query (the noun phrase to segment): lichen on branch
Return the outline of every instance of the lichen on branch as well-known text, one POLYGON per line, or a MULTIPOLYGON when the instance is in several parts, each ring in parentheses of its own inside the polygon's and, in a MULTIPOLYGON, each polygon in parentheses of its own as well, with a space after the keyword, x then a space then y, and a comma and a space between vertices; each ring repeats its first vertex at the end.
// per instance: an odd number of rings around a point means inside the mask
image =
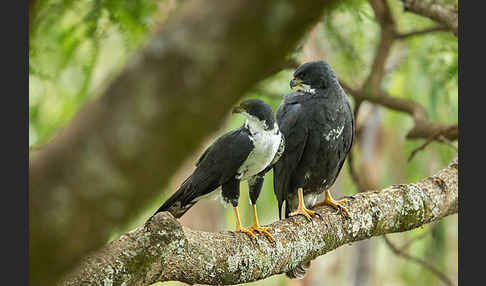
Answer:
POLYGON ((196 283, 218 285, 227 285, 255 281, 285 272, 305 261, 312 260, 345 244, 389 233, 406 231, 440 219, 444 217, 458 212, 458 162, 456 158, 445 168, 433 175, 417 182, 390 186, 382 190, 369 191, 357 194, 346 204, 352 219, 347 219, 327 206, 315 208, 323 217, 308 223, 305 218, 300 216, 278 221, 271 224, 276 243, 272 243, 264 238, 254 241, 244 234, 227 231, 214 233, 194 230, 181 226, 179 222, 168 213, 160 213, 145 225, 141 226, 113 241, 101 250, 86 257, 79 267, 68 276, 62 285, 98 284, 123 285, 146 285, 160 281, 169 281, 176 280, 192 284, 196 283))

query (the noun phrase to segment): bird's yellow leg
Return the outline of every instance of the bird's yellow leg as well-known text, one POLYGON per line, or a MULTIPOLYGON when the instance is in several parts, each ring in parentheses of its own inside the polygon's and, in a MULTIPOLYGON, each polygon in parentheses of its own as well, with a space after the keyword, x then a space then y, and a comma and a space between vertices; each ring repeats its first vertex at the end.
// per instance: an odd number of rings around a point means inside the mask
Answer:
POLYGON ((320 203, 315 204, 315 207, 325 205, 329 205, 338 210, 342 211, 343 216, 348 217, 350 217, 348 210, 343 206, 341 205, 347 202, 347 200, 345 199, 341 200, 337 200, 337 201, 332 198, 329 192, 329 190, 326 190, 325 193, 325 198, 323 202, 318 202, 320 203))
POLYGON ((253 231, 248 230, 248 228, 242 228, 241 225, 239 217, 238 207, 236 206, 237 207, 233 207, 234 212, 236 220, 236 227, 235 232, 242 232, 246 233, 251 236, 251 237, 256 239, 256 236, 253 231))
POLYGON ((294 216, 299 214, 303 215, 310 221, 311 221, 313 216, 320 216, 317 212, 310 210, 307 209, 304 204, 303 190, 302 188, 298 188, 298 195, 299 205, 296 211, 290 213, 290 216, 294 216))
POLYGON ((253 225, 246 228, 245 229, 250 232, 254 234, 255 230, 256 231, 260 234, 265 234, 265 235, 270 241, 274 242, 275 240, 273 236, 268 232, 272 230, 272 228, 270 227, 261 227, 259 224, 257 214, 256 205, 254 204, 252 205, 253 209, 253 216, 254 220, 253 221, 253 225))

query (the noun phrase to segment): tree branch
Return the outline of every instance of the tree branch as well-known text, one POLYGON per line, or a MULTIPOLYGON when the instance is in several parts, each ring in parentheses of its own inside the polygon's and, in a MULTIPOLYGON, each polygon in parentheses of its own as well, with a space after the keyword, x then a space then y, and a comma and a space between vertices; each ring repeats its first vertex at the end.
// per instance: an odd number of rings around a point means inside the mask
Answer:
POLYGON ((341 82, 342 87, 352 96, 358 101, 366 100, 372 103, 381 105, 394 110, 412 115, 415 125, 407 134, 407 139, 429 138, 432 136, 437 136, 441 135, 450 140, 456 140, 458 137, 458 124, 447 125, 430 121, 428 117, 427 112, 423 106, 411 100, 396 97, 388 95, 385 91, 381 91, 379 95, 371 95, 351 88, 348 84, 341 82))
POLYGON ((39 285, 53 285, 58 277, 73 267, 85 253, 101 247, 114 229, 126 223, 138 214, 160 191, 183 160, 199 147, 199 143, 208 135, 217 130, 233 104, 257 82, 281 67, 287 56, 309 27, 319 19, 326 5, 335 1, 281 1, 277 3, 269 1, 223 1, 211 2, 197 0, 189 2, 162 27, 124 69, 95 100, 85 106, 59 135, 30 158, 29 171, 29 245, 30 281, 39 285))
POLYGON ((396 24, 390 9, 386 0, 370 0, 370 4, 379 23, 380 27, 380 39, 370 72, 363 86, 358 90, 353 89, 345 83, 341 82, 343 88, 354 97, 356 104, 354 112, 356 118, 362 101, 367 101, 384 106, 391 109, 412 115, 415 125, 407 135, 407 139, 429 138, 442 136, 449 140, 456 140, 458 137, 458 125, 447 125, 430 121, 428 117, 426 109, 419 104, 413 101, 405 99, 389 96, 386 92, 382 91, 380 86, 384 76, 385 64, 395 40, 403 39, 411 36, 420 35, 444 29, 441 27, 436 27, 402 34, 396 31, 396 24))
POLYGON ((394 36, 394 38, 398 40, 402 40, 407 39, 414 36, 422 35, 432 33, 434 32, 447 31, 449 30, 449 28, 444 26, 437 26, 433 27, 427 28, 420 30, 416 30, 408 32, 400 33, 396 33, 394 36))
POLYGON ((434 175, 415 183, 395 185, 379 191, 372 191, 356 194, 355 199, 348 202, 351 219, 346 219, 328 207, 317 208, 323 219, 315 219, 311 224, 300 216, 278 221, 271 224, 276 243, 272 244, 264 238, 254 241, 244 234, 227 231, 214 233, 195 231, 181 226, 179 222, 166 212, 159 214, 145 226, 141 226, 115 240, 102 249, 86 258, 76 271, 70 274, 63 284, 68 285, 94 284, 127 285, 145 285, 160 281, 176 280, 192 284, 196 283, 227 285, 255 281, 285 272, 305 261, 312 260, 345 244, 389 233, 406 231, 437 220, 458 212, 458 163, 456 158, 445 168, 434 175))
MULTIPOLYGON (((446 140, 447 141, 445 142, 450 144, 450 141, 441 134, 446 133, 453 131, 454 131, 458 128, 457 125, 453 125, 448 129, 441 129, 437 130, 437 132, 428 138, 427 139, 424 143, 413 150, 412 151, 408 159, 408 162, 410 162, 416 154, 418 152, 422 150, 432 142, 435 140, 440 141, 446 140)), ((450 145, 452 148, 456 148, 454 146, 450 145)))
POLYGON ((437 224, 436 222, 428 227, 428 229, 421 234, 417 236, 410 239, 402 245, 400 247, 396 247, 399 251, 403 252, 407 250, 413 243, 422 239, 429 235, 437 224))
POLYGON ((440 23, 446 26, 457 36, 458 34, 458 12, 448 8, 440 4, 434 3, 429 3, 422 0, 401 0, 403 3, 405 9, 419 15, 427 17, 440 23))
POLYGON ((362 89, 371 93, 380 90, 380 86, 384 75, 385 65, 391 50, 394 41, 394 37, 396 29, 396 24, 386 0, 371 0, 369 1, 380 26, 380 39, 378 45, 368 78, 364 84, 362 89))

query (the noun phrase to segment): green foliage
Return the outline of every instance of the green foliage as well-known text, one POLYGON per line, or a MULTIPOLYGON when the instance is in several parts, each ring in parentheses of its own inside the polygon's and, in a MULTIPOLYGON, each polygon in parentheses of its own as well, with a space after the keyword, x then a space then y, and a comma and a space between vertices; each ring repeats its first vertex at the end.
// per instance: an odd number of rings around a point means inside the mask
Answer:
POLYGON ((69 121, 84 103, 95 94, 95 90, 114 73, 120 69, 130 53, 141 44, 151 23, 152 16, 156 10, 155 0, 92 1, 43 0, 38 2, 35 11, 35 17, 30 38, 29 61, 29 79, 30 83, 29 96, 29 122, 30 146, 41 145, 51 138, 56 131, 69 121))
POLYGON ((339 6, 338 11, 343 11, 340 13, 333 13, 327 16, 320 28, 322 42, 329 47, 325 51, 334 61, 340 63, 333 65, 341 80, 352 83, 363 81, 365 76, 368 74, 375 48, 377 44, 379 33, 379 25, 375 22, 373 11, 367 1, 355 1, 345 2, 339 6))

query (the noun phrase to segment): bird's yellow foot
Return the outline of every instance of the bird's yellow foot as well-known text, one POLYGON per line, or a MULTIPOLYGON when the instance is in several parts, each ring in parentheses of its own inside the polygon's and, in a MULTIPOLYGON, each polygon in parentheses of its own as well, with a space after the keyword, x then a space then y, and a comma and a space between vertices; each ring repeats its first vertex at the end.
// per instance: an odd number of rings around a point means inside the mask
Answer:
POLYGON ((300 214, 305 216, 308 221, 312 221, 312 217, 315 216, 322 217, 317 212, 309 210, 305 207, 304 200, 303 190, 302 188, 298 188, 298 194, 299 204, 297 210, 289 214, 291 216, 295 216, 300 214))
POLYGON ((257 226, 253 225, 254 226, 247 227, 255 231, 256 231, 260 234, 264 234, 271 242, 275 242, 275 238, 271 235, 269 231, 273 230, 272 229, 271 227, 263 227, 256 225, 257 226))
POLYGON ((348 201, 345 199, 339 200, 335 200, 333 199, 328 191, 326 191, 326 195, 324 201, 322 202, 317 203, 313 206, 316 207, 325 205, 329 205, 336 209, 342 213, 344 217, 350 217, 349 213, 346 207, 345 208, 342 204, 346 203, 348 201))
POLYGON ((236 206, 234 207, 234 211, 236 222, 236 228, 234 232, 241 232, 245 233, 249 235, 254 239, 256 239, 256 236, 252 229, 246 228, 242 228, 241 225, 239 217, 238 207, 236 206))
POLYGON ((251 236, 252 239, 256 239, 256 236, 254 232, 251 228, 252 227, 240 228, 242 227, 237 227, 235 231, 236 232, 241 232, 245 233, 250 236, 251 236))
POLYGON ((273 237, 269 231, 273 230, 272 229, 271 227, 262 227, 253 225, 245 228, 236 229, 235 232, 242 232, 248 234, 253 239, 257 239, 256 234, 257 231, 260 234, 264 234, 271 242, 275 242, 275 238, 273 237))
POLYGON ((289 214, 290 216, 303 215, 305 216, 307 220, 312 221, 312 217, 316 216, 321 217, 319 213, 315 212, 316 211, 309 210, 302 206, 298 206, 300 207, 295 211, 289 214))
POLYGON ((273 236, 268 232, 272 230, 272 228, 270 227, 262 227, 259 225, 256 206, 255 204, 252 205, 253 209, 253 219, 254 217, 253 225, 245 228, 237 227, 237 231, 244 232, 248 234, 253 238, 256 239, 255 231, 256 232, 260 234, 264 234, 271 242, 275 242, 275 240, 273 236))

